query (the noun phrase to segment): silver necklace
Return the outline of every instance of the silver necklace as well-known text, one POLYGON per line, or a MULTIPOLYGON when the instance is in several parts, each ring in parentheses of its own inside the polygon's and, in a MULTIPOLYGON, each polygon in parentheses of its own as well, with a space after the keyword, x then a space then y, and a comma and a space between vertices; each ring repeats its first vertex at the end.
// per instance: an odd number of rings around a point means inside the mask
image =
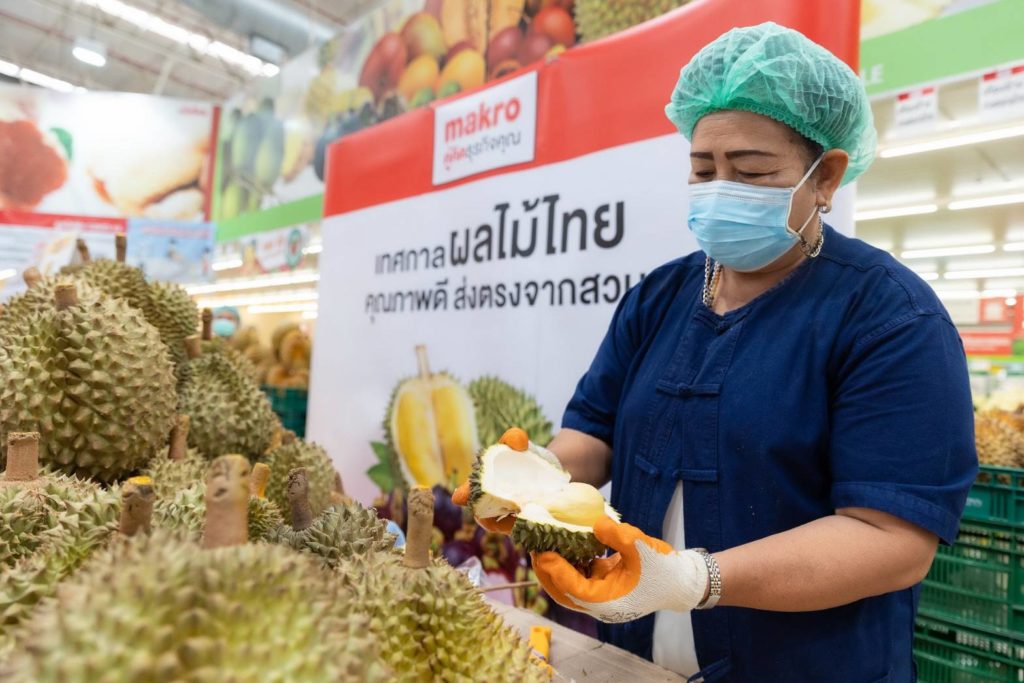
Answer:
MULTIPOLYGON (((708 255, 705 260, 705 271, 701 298, 705 307, 712 310, 722 270, 722 265, 713 261, 708 255)), ((819 226, 819 235, 812 246, 800 235, 800 247, 805 256, 812 258, 819 256, 822 250, 825 236, 823 220, 819 214, 818 218, 819 226)))

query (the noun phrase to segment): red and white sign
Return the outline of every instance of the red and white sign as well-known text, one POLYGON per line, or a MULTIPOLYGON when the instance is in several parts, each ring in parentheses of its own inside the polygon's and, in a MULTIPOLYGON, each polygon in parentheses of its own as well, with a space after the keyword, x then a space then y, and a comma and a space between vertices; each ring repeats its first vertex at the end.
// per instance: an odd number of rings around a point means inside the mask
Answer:
MULTIPOLYGON (((733 27, 771 20, 795 28, 825 46, 856 68, 859 43, 858 0, 838 0, 827 4, 785 0, 759 0, 738 4, 724 0, 705 0, 687 5, 641 27, 567 51, 555 59, 491 87, 405 115, 341 139, 330 148, 320 262, 320 305, 315 339, 307 437, 324 445, 339 467, 348 493, 362 502, 371 502, 377 490, 364 473, 377 460, 369 443, 384 441, 381 424, 396 384, 417 371, 416 344, 426 345, 432 370, 447 370, 463 383, 494 375, 534 396, 557 429, 565 405, 603 337, 617 302, 647 272, 697 248, 686 226, 688 145, 665 116, 664 108, 682 67, 699 49, 733 27), (457 111, 466 116, 516 96, 523 104, 511 126, 526 116, 526 93, 536 89, 535 147, 532 157, 507 165, 459 166, 438 177, 438 146, 457 111)), ((851 189, 838 198, 830 219, 840 230, 852 227, 851 189)))
POLYGON ((1024 111, 1024 64, 983 74, 979 81, 979 114, 986 118, 1002 118, 1021 115, 1024 111))
POLYGON ((910 129, 917 131, 933 126, 938 120, 938 109, 937 88, 932 86, 899 93, 895 103, 893 128, 902 131, 910 129))
POLYGON ((531 72, 470 95, 439 106, 435 109, 433 183, 438 185, 486 171, 534 160, 537 117, 537 72, 531 72))
POLYGON ((960 335, 967 355, 1010 355, 1012 352, 1014 333, 1012 329, 996 330, 966 330, 960 329, 960 335))

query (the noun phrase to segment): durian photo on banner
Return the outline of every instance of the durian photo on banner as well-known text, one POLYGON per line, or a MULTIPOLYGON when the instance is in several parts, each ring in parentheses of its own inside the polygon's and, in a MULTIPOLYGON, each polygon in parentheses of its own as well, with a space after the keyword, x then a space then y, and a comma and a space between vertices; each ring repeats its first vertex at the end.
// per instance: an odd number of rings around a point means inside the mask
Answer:
MULTIPOLYGON (((451 488, 465 480, 477 451, 496 442, 507 426, 522 426, 534 442, 544 445, 557 430, 563 409, 599 345, 618 302, 648 272, 697 248, 685 224, 689 146, 663 113, 680 68, 699 48, 733 26, 771 20, 799 29, 850 63, 856 63, 857 40, 831 30, 828 13, 802 3, 779 0, 754 3, 737 18, 734 3, 710 0, 598 43, 580 46, 530 70, 341 139, 328 150, 317 325, 307 435, 330 453, 350 495, 362 503, 385 505, 392 492, 415 484, 451 488)), ((852 187, 839 193, 830 221, 838 230, 852 232, 852 187)))

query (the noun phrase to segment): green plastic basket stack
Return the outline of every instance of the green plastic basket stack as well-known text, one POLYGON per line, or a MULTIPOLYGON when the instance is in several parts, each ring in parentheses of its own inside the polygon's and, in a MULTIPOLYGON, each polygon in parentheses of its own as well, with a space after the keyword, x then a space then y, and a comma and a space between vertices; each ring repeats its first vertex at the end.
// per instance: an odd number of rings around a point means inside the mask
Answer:
POLYGON ((916 629, 915 654, 920 682, 928 683, 1024 682, 1024 470, 983 466, 970 493, 956 544, 951 547, 940 546, 931 570, 922 587, 916 629))
POLYGON ((278 416, 284 428, 292 431, 302 439, 305 435, 308 399, 308 389, 274 387, 265 385, 261 388, 268 397, 273 410, 278 416))

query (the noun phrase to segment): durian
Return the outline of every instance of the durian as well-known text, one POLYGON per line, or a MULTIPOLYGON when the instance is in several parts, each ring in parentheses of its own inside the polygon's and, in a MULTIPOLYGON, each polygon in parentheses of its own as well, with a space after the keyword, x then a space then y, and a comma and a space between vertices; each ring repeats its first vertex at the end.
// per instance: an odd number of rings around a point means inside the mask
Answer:
POLYGON ((576 0, 574 7, 576 26, 582 42, 588 42, 623 30, 657 17, 684 4, 688 0, 576 0))
MULTIPOLYGON (((198 539, 202 532, 205 515, 205 500, 207 485, 201 480, 173 494, 169 500, 161 499, 157 501, 154 511, 154 519, 157 527, 182 531, 192 538, 198 539)), ((284 522, 282 514, 276 505, 267 499, 251 495, 247 501, 248 539, 253 542, 267 541, 273 539, 284 522)))
POLYGON ((514 514, 516 519, 510 534, 513 541, 528 551, 556 551, 573 564, 586 565, 606 550, 593 533, 593 524, 606 515, 618 521, 619 515, 593 486, 583 483, 570 481, 570 475, 558 464, 542 457, 529 450, 518 450, 505 443, 510 434, 521 431, 514 429, 501 438, 502 442, 488 448, 479 457, 470 476, 470 507, 477 518, 503 518, 514 514))
POLYGON ((42 435, 42 461, 57 469, 107 483, 142 468, 165 443, 174 420, 175 404, 174 380, 168 356, 156 330, 136 311, 119 299, 109 298, 80 300, 76 285, 56 284, 53 305, 5 332, 0 340, 0 437, 5 457, 7 432, 36 431, 42 435))
POLYGON ((367 612, 371 615, 370 628, 375 638, 381 641, 383 657, 401 681, 464 681, 513 682, 550 680, 549 672, 531 656, 528 645, 493 612, 467 578, 443 560, 429 558, 434 495, 429 489, 417 488, 409 494, 409 533, 404 555, 394 552, 372 552, 342 560, 336 569, 350 592, 358 610, 367 612))
POLYGON ((545 416, 540 406, 533 397, 497 377, 485 376, 471 382, 466 388, 474 404, 476 421, 480 442, 487 445, 495 444, 509 427, 514 425, 524 430, 533 442, 545 447, 552 439, 552 424, 545 416))
POLYGON ((73 275, 76 281, 84 282, 108 296, 123 300, 132 308, 140 312, 147 321, 155 326, 157 317, 151 289, 140 269, 125 264, 126 240, 124 235, 115 236, 116 260, 104 259, 88 260, 73 275))
POLYGON ((158 330, 162 339, 167 347, 174 365, 179 391, 183 386, 186 378, 188 358, 184 348, 184 339, 195 334, 198 321, 198 310, 195 303, 184 288, 172 283, 155 282, 150 285, 152 309, 150 321, 158 330))
POLYGON ((321 446, 298 439, 285 445, 281 445, 270 451, 265 460, 272 473, 265 495, 282 510, 290 510, 287 473, 297 468, 305 468, 308 477, 309 497, 313 516, 318 515, 332 503, 332 493, 335 487, 336 472, 330 458, 321 446))
POLYGON ((367 509, 355 503, 331 506, 313 519, 308 498, 307 472, 302 468, 298 468, 289 473, 288 484, 291 524, 279 528, 273 536, 272 541, 317 556, 324 567, 335 567, 343 560, 369 553, 386 551, 394 546, 395 537, 387 532, 386 523, 378 517, 375 511, 367 509))
POLYGON ((242 374, 222 354, 201 354, 198 348, 198 338, 189 338, 191 360, 188 366, 188 376, 181 398, 181 410, 190 416, 189 444, 209 457, 233 453, 239 453, 256 458, 263 454, 271 444, 273 434, 279 423, 265 395, 250 378, 242 374))
POLYGON ((155 457, 143 473, 153 479, 155 483, 157 497, 162 500, 173 498, 181 490, 204 480, 209 463, 208 459, 196 450, 186 448, 190 426, 190 418, 186 415, 178 415, 175 427, 171 430, 170 443, 166 452, 155 457))
POLYGON ((353 610, 352 601, 337 576, 318 568, 314 561, 281 546, 247 544, 207 549, 157 528, 151 534, 125 539, 99 554, 14 633, 15 647, 3 679, 12 683, 65 683, 75 681, 187 681, 191 683, 220 683, 224 681, 302 681, 306 683, 372 683, 395 680, 380 660, 379 645, 369 632, 368 618, 353 610))
POLYGON ((419 345, 416 349, 419 365, 419 375, 400 382, 394 391, 386 415, 384 429, 390 449, 395 453, 407 484, 431 487, 437 484, 447 486, 465 480, 472 466, 473 458, 479 446, 473 403, 465 388, 446 373, 431 373, 425 347, 419 345))
MULTIPOLYGON (((32 267, 25 270, 23 274, 27 289, 23 292, 10 298, 6 303, 0 316, 0 336, 4 335, 5 330, 16 329, 17 326, 24 325, 30 315, 50 310, 53 306, 56 286, 62 283, 71 283, 71 277, 60 275, 43 278, 36 268, 32 267)), ((101 297, 101 293, 90 285, 78 282, 78 293, 80 301, 95 301, 101 297)))
POLYGON ((204 308, 201 314, 202 326, 200 348, 202 355, 221 355, 241 374, 256 382, 260 373, 255 364, 246 356, 231 346, 228 342, 221 338, 213 336, 212 330, 213 314, 212 309, 204 308))
POLYGON ((1024 466, 1024 434, 1012 428, 1002 419, 997 415, 998 411, 992 410, 975 414, 975 437, 978 460, 981 464, 1002 467, 1019 467, 1024 466))

